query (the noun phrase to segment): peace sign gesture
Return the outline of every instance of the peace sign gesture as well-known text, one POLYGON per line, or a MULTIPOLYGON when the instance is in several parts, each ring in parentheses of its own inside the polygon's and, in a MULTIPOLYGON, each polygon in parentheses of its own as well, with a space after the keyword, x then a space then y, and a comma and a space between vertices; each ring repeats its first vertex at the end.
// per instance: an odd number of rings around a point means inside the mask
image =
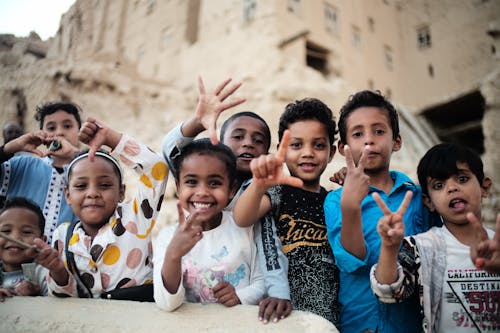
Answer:
POLYGON ((466 216, 469 221, 474 228, 475 242, 470 248, 470 255, 473 262, 477 268, 482 269, 488 272, 499 274, 500 272, 500 214, 497 215, 497 219, 494 238, 488 240, 488 236, 480 221, 473 213, 469 212, 466 216))
POLYGON ((207 130, 212 144, 218 144, 218 141, 216 129, 216 124, 220 113, 227 109, 234 107, 246 101, 246 99, 242 98, 237 99, 231 102, 223 103, 230 96, 241 86, 241 82, 236 83, 229 87, 228 90, 224 91, 225 87, 233 80, 229 77, 216 87, 213 93, 206 93, 205 87, 202 79, 199 75, 198 80, 199 97, 197 107, 195 113, 195 118, 197 118, 199 123, 207 130))
POLYGON ((346 160, 347 171, 342 192, 341 204, 347 206, 352 206, 359 207, 362 201, 369 192, 370 178, 364 171, 366 156, 366 149, 363 150, 357 165, 355 163, 352 154, 351 148, 346 144, 344 147, 344 153, 346 160))
POLYGON ((179 201, 177 207, 179 219, 179 223, 167 250, 170 256, 177 258, 181 258, 189 252, 203 236, 202 232, 203 230, 201 224, 197 219, 200 212, 193 212, 187 219, 179 201))
POLYGON ((285 130, 276 155, 269 154, 267 155, 262 155, 252 160, 250 166, 253 176, 253 181, 257 186, 266 187, 270 187, 281 184, 297 187, 303 186, 303 181, 299 178, 287 175, 283 171, 283 166, 285 159, 287 147, 289 146, 290 138, 290 130, 285 130))
POLYGON ((404 235, 405 230, 403 221, 404 215, 408 207, 412 197, 412 191, 407 191, 402 203, 396 212, 392 212, 377 192, 376 192, 371 195, 384 214, 379 220, 377 227, 377 229, 382 241, 382 246, 399 248, 404 235))

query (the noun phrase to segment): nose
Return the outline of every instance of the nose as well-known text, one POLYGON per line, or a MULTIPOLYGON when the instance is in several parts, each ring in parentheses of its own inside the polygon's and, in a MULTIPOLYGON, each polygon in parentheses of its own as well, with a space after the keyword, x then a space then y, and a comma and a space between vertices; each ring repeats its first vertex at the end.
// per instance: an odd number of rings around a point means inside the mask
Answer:
POLYGON ((458 191, 458 187, 456 183, 453 181, 447 181, 445 185, 446 187, 447 192, 450 193, 458 191))
POLYGON ((246 147, 253 147, 254 145, 253 140, 250 135, 245 135, 243 142, 243 146, 246 147))
POLYGON ((314 150, 312 146, 312 145, 304 144, 301 150, 301 153, 302 157, 312 157, 314 154, 314 150))
POLYGON ((373 138, 374 136, 370 133, 366 133, 365 136, 365 145, 372 145, 374 142, 373 138))
POLYGON ((93 185, 90 185, 87 190, 86 192, 86 196, 89 198, 96 198, 100 196, 100 192, 98 191, 97 186, 93 185))

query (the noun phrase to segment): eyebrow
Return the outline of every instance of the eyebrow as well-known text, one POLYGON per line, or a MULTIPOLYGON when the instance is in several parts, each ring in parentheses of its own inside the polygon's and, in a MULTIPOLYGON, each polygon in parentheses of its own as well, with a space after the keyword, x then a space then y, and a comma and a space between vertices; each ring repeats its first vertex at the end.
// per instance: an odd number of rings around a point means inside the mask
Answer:
MULTIPOLYGON (((224 179, 225 177, 223 175, 219 174, 210 174, 206 177, 209 178, 213 178, 224 179)), ((182 177, 183 179, 188 178, 197 178, 201 177, 197 174, 190 173, 192 174, 187 174, 182 177)))

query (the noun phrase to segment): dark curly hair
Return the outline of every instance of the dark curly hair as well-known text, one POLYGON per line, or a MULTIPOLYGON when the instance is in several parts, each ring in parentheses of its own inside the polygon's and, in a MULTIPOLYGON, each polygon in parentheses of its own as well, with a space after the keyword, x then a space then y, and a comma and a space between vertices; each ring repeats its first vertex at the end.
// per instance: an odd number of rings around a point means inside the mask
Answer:
POLYGON ((73 115, 78 123, 78 128, 81 128, 81 119, 80 115, 81 111, 79 106, 73 103, 67 102, 50 102, 36 107, 36 112, 34 117, 39 123, 39 129, 43 129, 44 119, 47 115, 49 115, 61 110, 73 115))
POLYGON ((44 235, 45 223, 45 218, 39 206, 34 202, 30 200, 23 197, 13 197, 7 200, 6 200, 3 207, 0 211, 0 215, 6 211, 13 208, 24 208, 30 210, 35 213, 38 219, 38 226, 40 230, 40 235, 44 235))
POLYGON ((332 112, 328 106, 317 98, 306 98, 304 99, 295 101, 286 105, 285 110, 282 114, 279 121, 279 127, 278 131, 279 141, 281 141, 284 131, 292 124, 299 121, 308 120, 316 120, 325 125, 329 137, 330 145, 333 145, 335 140, 335 134, 337 133, 335 120, 332 112))

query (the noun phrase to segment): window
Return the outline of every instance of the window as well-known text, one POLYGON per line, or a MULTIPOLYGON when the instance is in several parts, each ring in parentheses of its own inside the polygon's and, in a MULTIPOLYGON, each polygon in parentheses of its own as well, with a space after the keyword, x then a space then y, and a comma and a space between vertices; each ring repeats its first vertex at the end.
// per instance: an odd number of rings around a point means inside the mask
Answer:
POLYGON ((368 17, 367 21, 368 23, 368 27, 370 32, 374 32, 375 30, 375 22, 373 18, 372 17, 368 17))
POLYGON ((310 42, 306 42, 306 60, 307 66, 311 67, 325 75, 329 75, 328 60, 328 55, 329 51, 321 46, 314 44, 310 42))
POLYGON ((326 31, 333 34, 338 34, 338 20, 337 9, 329 4, 325 3, 324 13, 325 17, 325 21, 326 31))
POLYGON ((393 69, 393 52, 390 46, 384 46, 384 59, 386 68, 390 71, 394 70, 393 69))
POLYGON ((255 15, 257 4, 256 0, 243 0, 243 16, 244 22, 247 22, 252 21, 255 17, 255 15))
POLYGON ((288 0, 288 4, 287 8, 289 12, 296 14, 300 14, 301 8, 301 0, 288 0))
POLYGON ((430 48, 431 46, 431 35, 429 26, 422 26, 417 29, 417 38, 418 48, 421 49, 430 48))
POLYGON ((353 26, 352 29, 352 43, 353 47, 359 49, 361 46, 361 34, 359 28, 355 26, 353 26))

